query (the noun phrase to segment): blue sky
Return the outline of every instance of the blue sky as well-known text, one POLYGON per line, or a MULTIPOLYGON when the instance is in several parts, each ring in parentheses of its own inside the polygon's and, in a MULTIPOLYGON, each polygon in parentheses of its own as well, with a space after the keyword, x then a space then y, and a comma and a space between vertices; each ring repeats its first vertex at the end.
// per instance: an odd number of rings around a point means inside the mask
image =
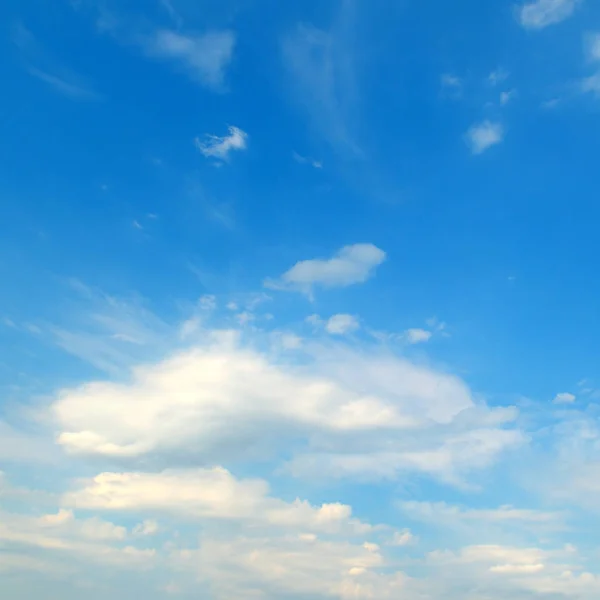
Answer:
POLYGON ((424 1, 58 0, 6 1, 0 6, 0 75, 5 83, 0 100, 0 255, 0 595, 18 599, 241 598, 245 599, 400 598, 407 600, 595 599, 599 597, 600 401, 598 293, 597 119, 600 103, 600 10, 594 0, 424 1))

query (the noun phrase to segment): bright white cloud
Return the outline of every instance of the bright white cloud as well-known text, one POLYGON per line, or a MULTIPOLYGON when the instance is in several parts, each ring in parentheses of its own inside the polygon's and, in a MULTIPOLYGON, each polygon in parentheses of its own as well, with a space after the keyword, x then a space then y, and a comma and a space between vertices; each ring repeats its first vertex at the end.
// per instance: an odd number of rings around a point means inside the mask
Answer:
POLYGON ((64 509, 57 513, 44 515, 37 517, 13 513, 0 513, 0 545, 4 547, 26 548, 52 553, 57 560, 82 559, 95 563, 128 569, 147 568, 153 563, 156 553, 153 549, 138 549, 126 543, 127 534, 126 529, 95 517, 83 520, 75 518, 72 512, 64 509))
POLYGON ((581 0, 534 0, 536 1, 526 3, 519 7, 518 12, 519 20, 522 26, 528 29, 542 29, 546 27, 560 22, 570 17, 581 0))
POLYGON ((554 404, 571 404, 576 401, 576 397, 574 394, 567 392, 557 393, 554 399, 554 404))
POLYGON ((347 314, 337 314, 328 319, 325 324, 325 328, 328 333, 335 335, 342 335, 353 332, 359 329, 360 325, 358 320, 355 316, 347 314))
POLYGON ((238 333, 205 331, 197 334, 204 342, 155 364, 134 368, 130 383, 92 382, 75 389, 63 390, 50 409, 59 429, 58 442, 70 452, 133 459, 144 456, 175 460, 182 451, 191 460, 218 463, 223 460, 272 453, 291 437, 311 447, 310 453, 299 445, 291 470, 304 473, 326 469, 346 477, 369 473, 392 478, 400 471, 419 471, 447 480, 456 480, 459 474, 489 464, 505 449, 523 441, 520 433, 507 426, 516 416, 513 409, 488 409, 475 403, 462 380, 374 349, 364 354, 343 346, 321 345, 314 342, 298 350, 299 367, 281 364, 274 350, 264 354, 244 344, 238 333))
MULTIPOLYGON (((237 480, 229 471, 221 467, 207 469, 165 471, 161 473, 102 473, 89 481, 79 482, 82 487, 65 495, 63 502, 68 506, 76 506, 80 509, 97 509, 101 510, 147 512, 163 511, 179 517, 242 521, 252 526, 280 527, 327 533, 343 532, 365 534, 372 531, 372 527, 353 518, 351 506, 335 503, 313 506, 299 499, 289 503, 268 495, 269 487, 266 481, 258 479, 237 480)), ((155 533, 158 527, 154 521, 145 521, 134 533, 155 533)))
POLYGON ((466 140, 473 154, 480 154, 495 145, 500 143, 504 137, 504 128, 500 123, 496 123, 486 120, 481 123, 475 125, 469 129, 466 135, 466 140))
POLYGON ((175 31, 165 30, 160 30, 150 40, 146 40, 144 45, 147 52, 155 56, 175 61, 183 67, 193 79, 205 86, 214 90, 221 90, 224 85, 226 69, 232 60, 235 46, 235 34, 230 31, 214 31, 194 36, 187 36, 175 31))
POLYGON ((386 257, 386 253, 372 244, 356 244, 342 247, 333 257, 326 259, 319 258, 301 261, 297 263, 277 280, 266 280, 265 286, 275 289, 287 289, 300 291, 310 294, 315 286, 320 286, 325 288, 342 287, 365 282, 372 276, 376 268, 383 263, 386 257))
POLYGON ((394 599, 402 597, 408 591, 410 580, 406 575, 389 568, 381 572, 387 561, 376 544, 323 540, 312 536, 301 535, 275 538, 271 537, 244 537, 204 540, 197 551, 182 551, 173 557, 179 567, 209 578, 219 599, 234 598, 338 598, 346 600, 356 600, 373 598, 394 599))
POLYGON ((199 151, 207 158, 215 158, 224 161, 228 161, 231 152, 245 150, 247 146, 248 134, 235 126, 228 127, 229 135, 221 137, 212 135, 207 135, 204 139, 196 138, 195 144, 199 151))

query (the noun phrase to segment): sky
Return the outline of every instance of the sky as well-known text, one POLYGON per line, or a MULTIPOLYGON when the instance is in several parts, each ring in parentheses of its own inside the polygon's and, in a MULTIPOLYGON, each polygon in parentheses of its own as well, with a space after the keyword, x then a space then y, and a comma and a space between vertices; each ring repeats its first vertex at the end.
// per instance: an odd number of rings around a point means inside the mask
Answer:
POLYGON ((600 595, 600 386, 598 118, 600 114, 600 5, 594 0, 301 0, 4 0, 0 7, 0 385, 0 596, 17 600, 142 599, 275 600, 366 599, 423 600, 596 600, 600 595))

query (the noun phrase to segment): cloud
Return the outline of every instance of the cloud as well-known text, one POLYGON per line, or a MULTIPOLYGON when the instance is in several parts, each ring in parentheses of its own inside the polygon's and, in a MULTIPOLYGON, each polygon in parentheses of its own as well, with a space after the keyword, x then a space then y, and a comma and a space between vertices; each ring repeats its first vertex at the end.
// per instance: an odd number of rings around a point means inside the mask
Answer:
POLYGON ((323 163, 312 158, 303 156, 298 154, 299 153, 294 152, 293 155, 294 160, 300 164, 307 164, 317 169, 321 169, 323 167, 323 163))
POLYGON ((74 99, 89 100, 97 100, 101 98, 97 93, 79 83, 54 74, 48 73, 34 67, 30 67, 28 71, 31 75, 44 82, 61 94, 74 99))
POLYGON ((423 343, 429 341, 433 335, 432 332, 422 329, 417 328, 407 329, 405 336, 410 344, 414 344, 423 343))
POLYGON ((595 33, 588 36, 586 42, 587 48, 587 52, 590 60, 595 61, 600 61, 600 33, 595 33))
POLYGON ((128 570, 132 569, 147 568, 153 563, 156 552, 151 549, 140 549, 126 544, 127 532, 125 528, 96 517, 88 519, 77 519, 71 511, 62 509, 58 513, 35 516, 12 513, 0 512, 0 543, 3 547, 19 549, 25 548, 44 553, 63 563, 63 570, 66 561, 71 561, 71 567, 75 566, 73 561, 85 560, 93 563, 108 565, 128 570))
POLYGON ((440 80, 443 88, 450 88, 460 92, 462 88, 463 81, 458 76, 451 74, 447 73, 442 75, 440 80))
POLYGON ((307 112, 313 126, 336 149, 354 156, 361 156, 362 152, 355 139, 351 124, 357 97, 353 62, 355 39, 353 27, 352 3, 343 2, 335 23, 329 32, 309 25, 301 25, 283 38, 282 51, 285 66, 290 76, 290 82, 294 100, 307 112))
POLYGON ((399 502, 398 507, 403 514, 414 520, 432 525, 446 527, 452 529, 460 529, 464 532, 466 528, 471 528, 471 532, 475 537, 479 536, 484 528, 496 527, 504 531, 511 527, 520 531, 536 528, 546 531, 557 531, 565 528, 565 515, 561 513, 530 509, 522 509, 511 506, 503 506, 491 509, 481 508, 468 508, 449 504, 444 502, 410 501, 399 502))
POLYGON ((504 130, 501 124, 486 120, 470 128, 466 135, 466 140, 473 154, 480 154, 489 148, 501 142, 504 136, 504 130))
POLYGON ((517 96, 517 94, 516 90, 511 90, 509 91, 505 91, 500 94, 500 104, 504 106, 505 105, 506 105, 517 96))
POLYGON ((489 84, 492 86, 496 86, 500 83, 504 81, 510 76, 509 72, 502 68, 500 68, 493 71, 489 74, 487 79, 489 84))
POLYGON ((58 429, 58 444, 71 453, 110 457, 131 462, 141 459, 176 465, 183 455, 187 463, 209 464, 274 457, 281 445, 294 438, 296 451, 287 469, 299 476, 329 472, 338 477, 395 477, 401 472, 419 472, 456 484, 464 474, 491 464, 502 452, 523 442, 523 435, 509 425, 516 415, 514 409, 490 409, 475 403, 467 386, 456 377, 419 366, 375 348, 365 353, 347 347, 313 342, 296 350, 299 367, 281 364, 276 355, 277 341, 268 355, 243 343, 239 332, 199 330, 194 347, 153 364, 133 368, 130 383, 91 382, 76 388, 62 390, 52 405, 51 414, 58 429))
POLYGON ((214 91, 222 91, 224 87, 226 70, 232 60, 236 41, 235 34, 231 31, 213 31, 199 35, 185 35, 179 32, 168 30, 160 30, 148 38, 140 38, 143 47, 149 55, 173 61, 184 69, 193 80, 214 91))
POLYGON ((318 286, 325 288, 344 287, 351 285, 365 282, 372 276, 377 266, 383 263, 386 257, 386 253, 372 244, 354 244, 342 248, 332 257, 328 259, 316 259, 304 260, 297 263, 277 280, 269 280, 265 282, 266 287, 274 289, 300 291, 304 293, 311 294, 314 288, 318 286))
POLYGON ((342 335, 356 331, 360 327, 358 319, 355 316, 347 314, 338 314, 329 318, 325 324, 325 328, 328 333, 335 335, 342 335))
POLYGON ((53 57, 52 53, 37 40, 33 33, 21 24, 17 24, 13 29, 12 38, 26 64, 26 69, 29 74, 52 88, 55 92, 75 100, 88 100, 95 101, 103 98, 91 88, 87 83, 83 82, 82 78, 63 65, 57 59, 53 57))
POLYGON ((580 0, 538 0, 521 5, 518 9, 518 19, 523 27, 529 29, 538 30, 560 22, 566 19, 572 15, 580 0))
POLYGON ((235 126, 228 127, 229 135, 221 137, 213 135, 207 135, 202 139, 196 137, 195 144, 198 150, 207 158, 215 158, 224 161, 228 161, 230 152, 245 150, 247 147, 248 134, 235 126))
POLYGON ((575 402, 576 396, 572 394, 567 392, 559 393, 555 396, 553 402, 556 404, 571 404, 575 402))
MULTIPOLYGON (((266 481, 258 479, 237 480, 228 470, 221 467, 204 469, 167 471, 160 473, 102 473, 89 481, 81 482, 82 487, 65 495, 63 502, 68 506, 77 506, 79 510, 127 511, 134 512, 162 511, 181 518, 209 519, 242 521, 253 527, 279 527, 326 533, 342 532, 364 534, 368 533, 374 528, 353 518, 351 506, 330 502, 317 507, 298 499, 292 502, 286 502, 268 495, 269 487, 266 481)), ((155 532, 156 525, 152 520, 133 532, 146 534, 155 532)))

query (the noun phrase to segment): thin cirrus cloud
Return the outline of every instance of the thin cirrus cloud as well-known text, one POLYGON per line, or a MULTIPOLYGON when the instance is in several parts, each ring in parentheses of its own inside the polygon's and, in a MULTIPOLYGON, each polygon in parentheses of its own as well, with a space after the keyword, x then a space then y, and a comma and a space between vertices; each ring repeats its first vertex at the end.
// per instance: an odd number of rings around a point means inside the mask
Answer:
POLYGON ((504 137, 504 129, 502 124, 488 120, 482 122, 471 127, 468 131, 465 138, 467 143, 470 148, 472 153, 477 155, 481 154, 493 146, 502 142, 504 137))
POLYGON ((360 243, 343 247, 330 258, 325 259, 319 258, 299 261, 279 278, 274 280, 270 279, 265 281, 265 286, 272 289, 298 291, 311 295, 315 287, 329 288, 344 287, 365 282, 373 275, 377 267, 385 261, 386 253, 374 245, 367 243, 360 243))
POLYGON ((205 157, 217 159, 221 161, 228 161, 231 153, 237 151, 241 151, 247 149, 248 134, 239 128, 234 126, 228 126, 228 135, 223 136, 219 136, 208 134, 201 138, 195 138, 195 146, 205 157))
POLYGON ((87 101, 100 100, 103 98, 88 84, 83 82, 82 78, 59 62, 46 47, 40 43, 34 34, 21 23, 17 23, 12 29, 12 40, 26 64, 26 69, 29 74, 45 84, 57 93, 75 100, 87 101))
POLYGON ((144 46, 147 52, 154 56, 172 61, 184 69, 193 80, 215 91, 224 91, 226 70, 233 57, 236 39, 233 31, 214 31, 198 35, 185 35, 181 33, 169 30, 159 30, 150 38, 144 41, 144 46))
POLYGON ((571 16, 580 2, 580 0, 537 0, 519 6, 517 11, 519 22, 524 28, 538 30, 563 21, 571 16))

